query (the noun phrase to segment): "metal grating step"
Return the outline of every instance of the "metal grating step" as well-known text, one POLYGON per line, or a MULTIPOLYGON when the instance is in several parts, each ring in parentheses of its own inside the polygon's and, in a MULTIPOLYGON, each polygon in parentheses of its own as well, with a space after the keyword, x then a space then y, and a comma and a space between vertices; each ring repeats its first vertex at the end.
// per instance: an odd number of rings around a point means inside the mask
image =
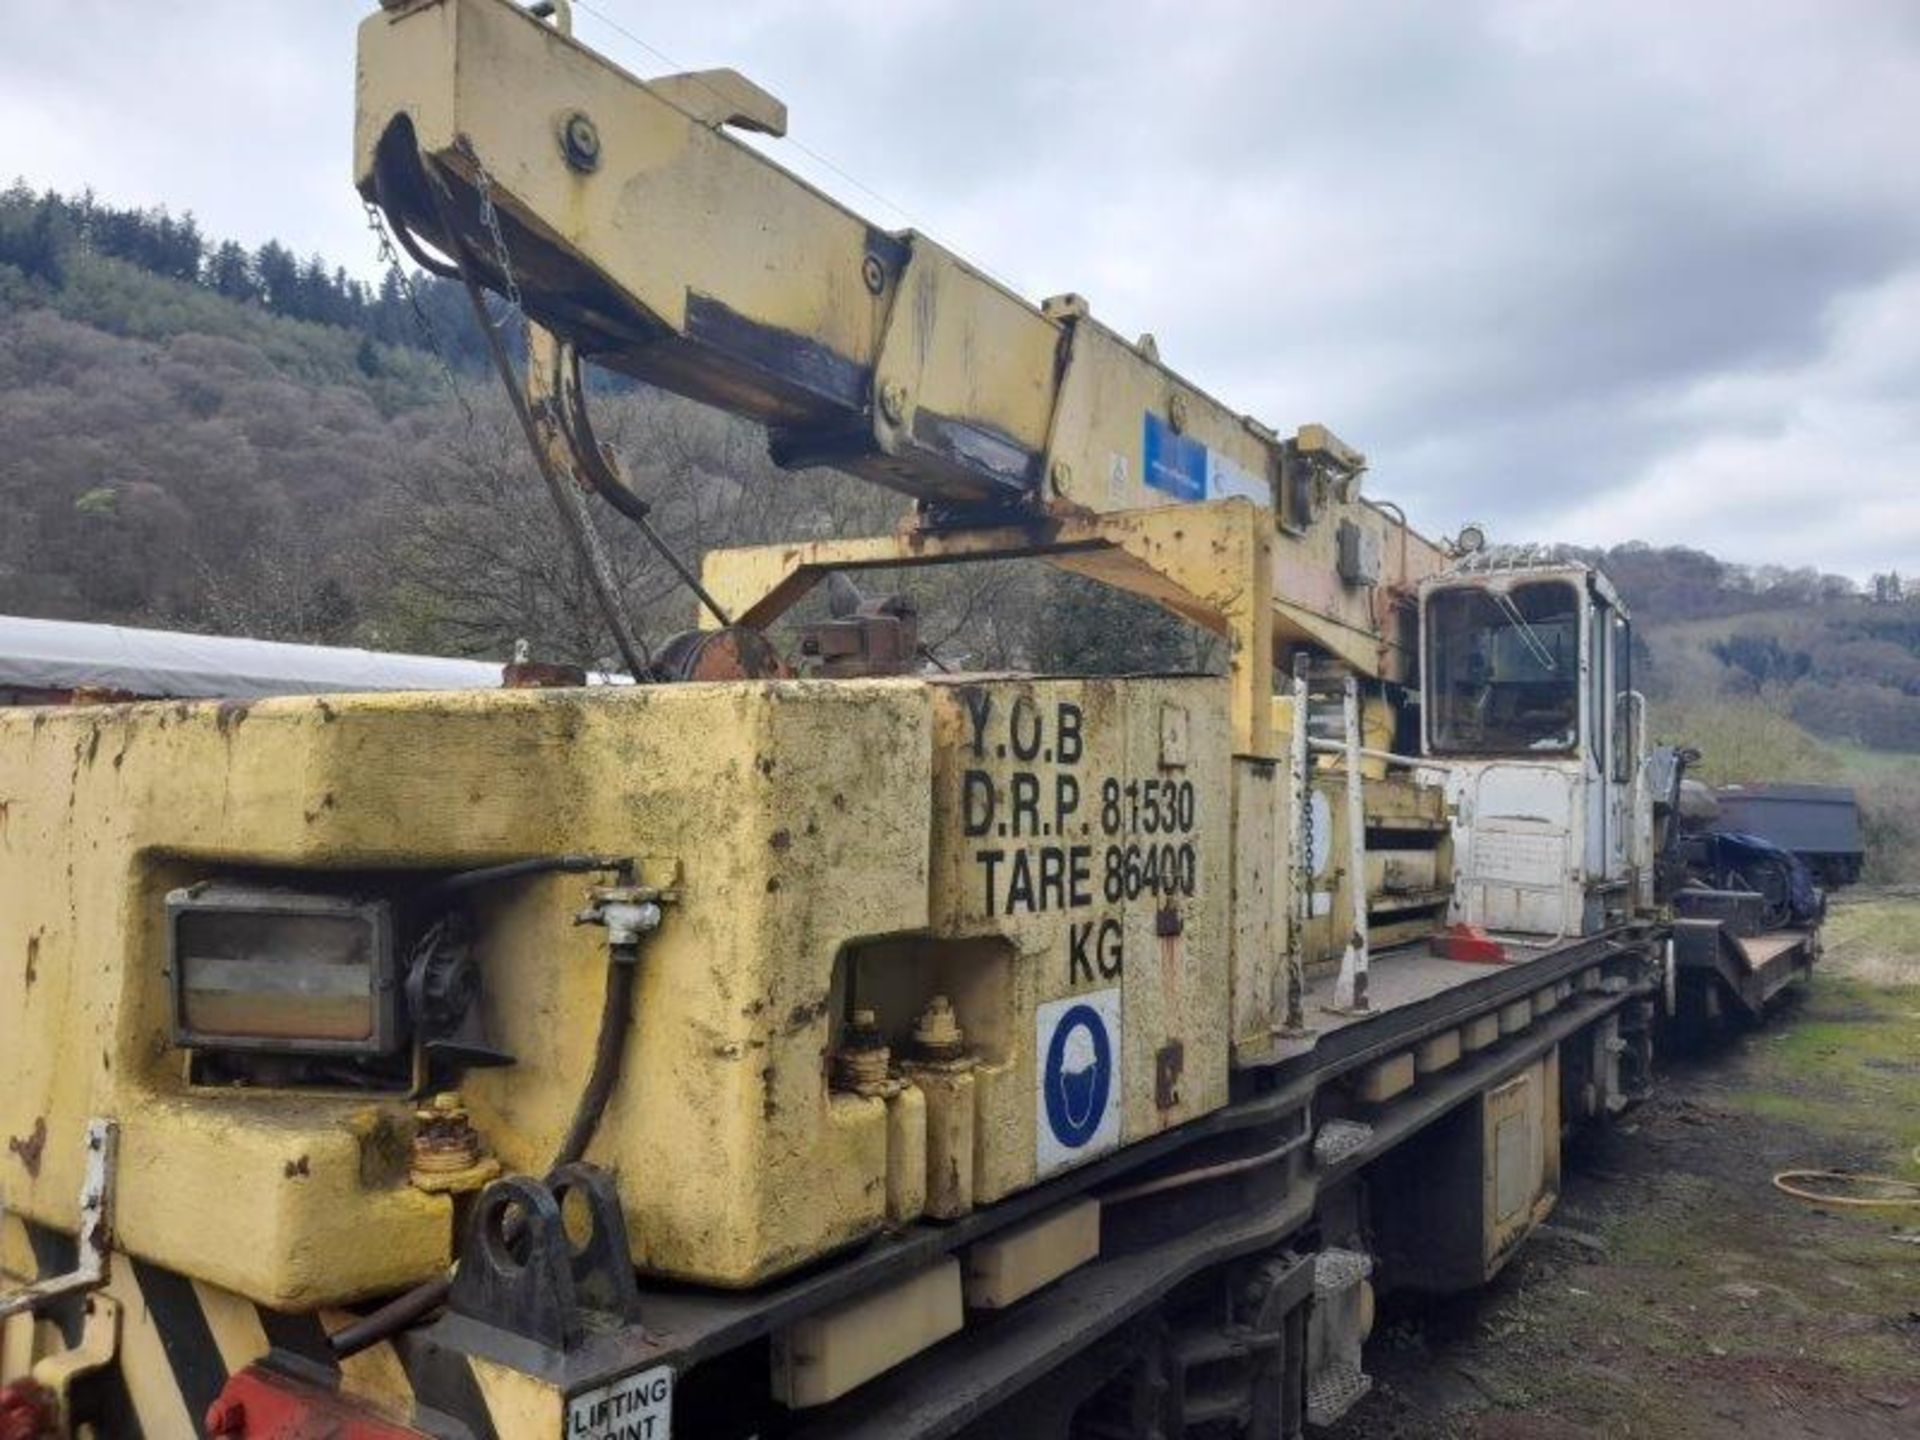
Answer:
POLYGON ((1339 1421, 1350 1409, 1371 1391, 1373 1379, 1357 1368, 1334 1368, 1324 1371, 1309 1382, 1307 1397, 1308 1422, 1317 1427, 1329 1426, 1339 1421))

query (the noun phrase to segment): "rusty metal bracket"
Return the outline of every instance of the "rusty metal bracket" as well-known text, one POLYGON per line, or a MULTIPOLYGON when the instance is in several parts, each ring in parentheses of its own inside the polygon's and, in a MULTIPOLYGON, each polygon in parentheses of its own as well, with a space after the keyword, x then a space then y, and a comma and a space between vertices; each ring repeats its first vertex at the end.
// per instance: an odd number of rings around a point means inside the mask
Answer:
POLYGON ((96 1117, 88 1121, 85 1133, 86 1154, 77 1228, 77 1262, 73 1269, 0 1294, 0 1319, 22 1312, 31 1312, 53 1299, 96 1290, 106 1282, 111 1243, 111 1205, 118 1132, 116 1121, 96 1117))
POLYGON ((556 1168, 545 1182, 564 1211, 569 1195, 580 1197, 590 1227, 582 1238, 569 1235, 569 1259, 577 1301, 585 1307, 636 1324, 640 1317, 640 1301, 624 1215, 611 1179, 605 1171, 589 1163, 576 1161, 556 1168))
POLYGON ((639 1302, 624 1218, 611 1179, 597 1166, 576 1162, 558 1167, 545 1182, 526 1176, 509 1176, 490 1184, 475 1204, 447 1302, 453 1313, 526 1337, 554 1351, 571 1351, 587 1336, 586 1311, 603 1312, 631 1325, 639 1320, 639 1302), (561 1209, 570 1192, 582 1199, 589 1230, 577 1241, 571 1237, 561 1209))

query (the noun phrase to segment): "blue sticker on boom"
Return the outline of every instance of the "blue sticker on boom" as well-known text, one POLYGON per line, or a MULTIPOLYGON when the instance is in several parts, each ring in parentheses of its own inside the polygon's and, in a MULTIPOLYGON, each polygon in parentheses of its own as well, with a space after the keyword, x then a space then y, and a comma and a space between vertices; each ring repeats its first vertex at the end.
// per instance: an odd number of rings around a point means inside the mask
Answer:
POLYGON ((1204 444, 1175 432, 1169 423, 1149 410, 1144 416, 1143 453, 1143 477, 1146 485, 1182 501, 1200 501, 1207 498, 1208 452, 1204 444))

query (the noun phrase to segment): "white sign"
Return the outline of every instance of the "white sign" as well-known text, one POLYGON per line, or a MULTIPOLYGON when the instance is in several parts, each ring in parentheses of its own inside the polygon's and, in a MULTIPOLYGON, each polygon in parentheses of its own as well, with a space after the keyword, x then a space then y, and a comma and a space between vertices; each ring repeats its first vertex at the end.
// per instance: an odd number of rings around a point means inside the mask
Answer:
POLYGON ((1121 1128, 1122 1057, 1121 992, 1117 987, 1072 996, 1040 1005, 1036 1014, 1036 1167, 1041 1176, 1085 1161, 1118 1146, 1121 1128))
POLYGON ((1263 506, 1273 504, 1272 488, 1265 478, 1255 476, 1219 452, 1208 449, 1206 464, 1206 491, 1208 500, 1243 497, 1263 506))
POLYGON ((609 1384, 575 1396, 568 1403, 564 1440, 670 1440, 673 1369, 663 1365, 622 1377, 609 1384))

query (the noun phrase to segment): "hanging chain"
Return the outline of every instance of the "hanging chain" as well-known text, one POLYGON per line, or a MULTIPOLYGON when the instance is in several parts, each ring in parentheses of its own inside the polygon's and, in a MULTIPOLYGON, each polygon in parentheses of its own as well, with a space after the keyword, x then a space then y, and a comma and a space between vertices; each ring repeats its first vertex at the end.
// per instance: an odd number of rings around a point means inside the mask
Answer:
POLYGON ((1300 875, 1309 892, 1316 870, 1313 858, 1314 834, 1312 770, 1313 766, 1311 749, 1309 751, 1307 781, 1302 800, 1300 875))
MULTIPOLYGON (((481 223, 491 241, 494 253, 493 259, 508 302, 529 328, 534 323, 526 311, 493 195, 494 180, 464 135, 458 142, 459 150, 472 167, 481 223)), ((724 627, 732 623, 726 612, 702 585, 697 574, 688 566, 642 514, 631 518, 657 553, 724 627)), ((576 489, 593 494, 594 486, 588 481, 575 474, 576 489)), ((591 535, 592 544, 598 549, 598 533, 591 535)), ((531 346, 526 360, 532 364, 531 346)))
POLYGON ((393 244, 380 209, 373 201, 363 200, 369 228, 376 238, 379 260, 388 271, 396 275, 400 289, 408 305, 422 345, 435 359, 449 390, 463 412, 469 434, 475 429, 476 417, 432 322, 421 302, 411 278, 393 244))
POLYGON ((493 197, 493 185, 491 176, 463 135, 460 142, 460 148, 473 167, 481 221, 493 243, 495 263, 506 292, 506 298, 514 310, 524 317, 526 313, 493 197))

